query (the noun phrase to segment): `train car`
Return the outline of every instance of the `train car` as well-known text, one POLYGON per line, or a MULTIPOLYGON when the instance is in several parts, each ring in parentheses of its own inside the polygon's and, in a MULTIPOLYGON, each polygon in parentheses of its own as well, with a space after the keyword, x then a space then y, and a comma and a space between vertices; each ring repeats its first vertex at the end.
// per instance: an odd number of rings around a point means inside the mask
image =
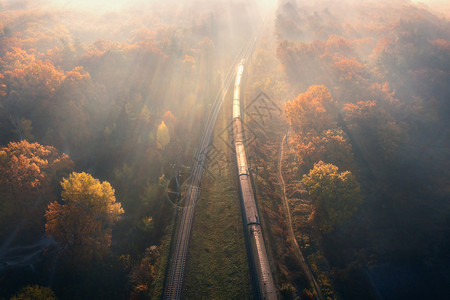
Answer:
POLYGON ((242 59, 241 63, 238 68, 237 73, 236 79, 234 87, 233 100, 233 118, 240 118, 240 86, 241 80, 243 73, 243 65, 244 61, 242 59))
POLYGON ((239 100, 235 101, 234 99, 233 102, 233 118, 240 118, 240 107, 239 100))
POLYGON ((254 196, 250 178, 248 175, 243 175, 239 177, 239 181, 241 186, 241 193, 243 201, 242 201, 246 223, 245 226, 247 226, 250 224, 259 224, 259 218, 257 209, 256 204, 254 200, 254 196))
POLYGON ((240 176, 245 175, 249 175, 247 162, 243 143, 238 143, 235 148, 236 152, 237 165, 238 169, 238 175, 240 176))
POLYGON ((235 118, 233 121, 233 140, 235 145, 239 143, 244 143, 244 138, 242 130, 242 123, 240 118, 235 118))
POLYGON ((254 260, 260 262, 257 264, 255 264, 255 270, 260 281, 260 283, 258 286, 258 292, 261 299, 277 299, 277 296, 269 263, 267 259, 267 255, 262 234, 261 227, 259 224, 250 224, 248 227, 250 247, 251 247, 254 260))

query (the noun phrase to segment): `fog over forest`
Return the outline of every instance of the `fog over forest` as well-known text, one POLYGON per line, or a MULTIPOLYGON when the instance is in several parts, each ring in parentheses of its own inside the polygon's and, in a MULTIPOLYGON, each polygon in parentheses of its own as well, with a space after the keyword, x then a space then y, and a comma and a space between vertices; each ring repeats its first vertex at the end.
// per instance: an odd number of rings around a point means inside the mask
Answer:
POLYGON ((195 214, 182 297, 197 299, 259 299, 243 222, 235 159, 231 107, 237 65, 244 65, 241 89, 243 119, 251 178, 278 299, 448 299, 450 260, 450 2, 442 0, 343 1, 143 0, 124 1, 0 0, 0 299, 163 299, 170 257, 183 203, 171 195, 181 182, 188 182, 215 102, 223 92, 223 102, 209 147, 218 153, 208 153, 195 214), (258 39, 248 59, 242 59, 245 48, 254 35, 258 39), (274 106, 263 115, 260 110, 269 108, 256 102, 262 94, 274 106), (311 275, 318 285, 311 285, 311 275))

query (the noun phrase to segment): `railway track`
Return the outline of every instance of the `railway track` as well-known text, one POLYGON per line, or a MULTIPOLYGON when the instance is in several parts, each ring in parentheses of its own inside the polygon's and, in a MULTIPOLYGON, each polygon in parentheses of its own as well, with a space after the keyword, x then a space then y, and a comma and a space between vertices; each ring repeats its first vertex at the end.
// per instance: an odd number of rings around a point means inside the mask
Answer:
POLYGON ((206 157, 207 151, 211 143, 215 125, 226 94, 231 85, 236 68, 242 60, 246 60, 252 52, 260 31, 258 29, 241 49, 235 59, 227 73, 222 88, 215 99, 207 120, 198 150, 195 156, 191 174, 188 180, 188 187, 187 191, 180 202, 185 204, 183 207, 178 207, 179 213, 179 219, 176 225, 172 243, 171 252, 168 271, 166 277, 163 299, 179 299, 183 298, 184 291, 185 271, 187 254, 192 231, 192 226, 196 204, 200 193, 200 186, 206 163, 206 157))

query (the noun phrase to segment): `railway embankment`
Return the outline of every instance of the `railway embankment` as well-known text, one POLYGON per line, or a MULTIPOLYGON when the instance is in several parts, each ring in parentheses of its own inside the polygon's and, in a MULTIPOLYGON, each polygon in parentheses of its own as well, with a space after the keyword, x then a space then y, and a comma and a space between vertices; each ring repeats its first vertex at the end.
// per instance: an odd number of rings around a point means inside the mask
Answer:
MULTIPOLYGON (((238 191, 232 152, 228 141, 226 128, 229 123, 229 117, 231 110, 227 100, 218 118, 213 141, 206 167, 205 177, 202 187, 202 192, 198 202, 194 220, 192 239, 188 259, 186 282, 186 298, 191 299, 251 299, 251 293, 247 255, 245 247, 238 191)), ((228 95, 226 99, 232 96, 228 95)))

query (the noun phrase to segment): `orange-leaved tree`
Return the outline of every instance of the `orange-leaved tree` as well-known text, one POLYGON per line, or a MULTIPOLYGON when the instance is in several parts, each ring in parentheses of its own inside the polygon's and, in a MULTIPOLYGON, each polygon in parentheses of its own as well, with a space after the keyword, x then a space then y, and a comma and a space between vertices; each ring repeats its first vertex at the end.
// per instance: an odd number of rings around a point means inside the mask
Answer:
POLYGON ((73 167, 73 163, 66 154, 59 155, 54 147, 50 146, 44 146, 37 143, 31 143, 24 140, 19 142, 10 142, 7 147, 0 150, 0 170, 2 170, 0 177, 0 183, 4 183, 10 192, 20 198, 22 193, 35 195, 35 194, 44 192, 51 180, 55 179, 50 176, 65 170, 69 170, 73 167))
POLYGON ((335 111, 334 106, 334 101, 325 85, 315 85, 308 88, 308 90, 304 93, 299 94, 295 99, 285 105, 284 110, 284 114, 287 121, 295 133, 304 133, 312 130, 320 134, 323 130, 335 128, 337 126, 336 121, 336 116, 332 113, 335 111))
POLYGON ((41 145, 37 143, 31 143, 24 140, 19 142, 12 142, 6 147, 0 149, 0 199, 0 222, 1 228, 0 233, 9 231, 11 227, 16 225, 23 220, 28 219, 36 226, 36 222, 40 222, 43 214, 48 203, 56 198, 55 192, 56 186, 60 179, 73 169, 73 161, 65 154, 59 155, 57 151, 54 147, 41 145))
POLYGON ((331 96, 326 86, 322 85, 310 86, 307 91, 298 95, 295 99, 285 104, 284 113, 285 117, 292 130, 292 140, 295 142, 297 150, 297 158, 300 166, 306 171, 313 167, 313 164, 321 160, 330 162, 344 169, 354 169, 353 155, 351 146, 346 135, 337 124, 338 115, 336 109, 335 102, 331 96))

